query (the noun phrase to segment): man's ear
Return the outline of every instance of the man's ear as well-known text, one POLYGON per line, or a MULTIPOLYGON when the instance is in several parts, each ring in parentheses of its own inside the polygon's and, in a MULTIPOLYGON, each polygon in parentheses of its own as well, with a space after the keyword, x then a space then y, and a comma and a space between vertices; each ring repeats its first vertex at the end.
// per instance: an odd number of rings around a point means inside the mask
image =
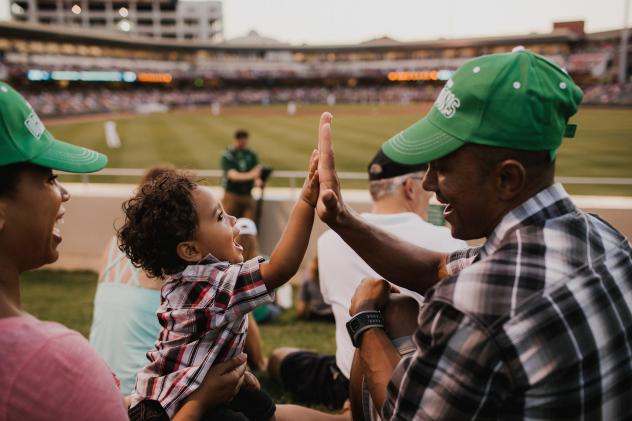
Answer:
POLYGON ((499 198, 504 201, 510 201, 517 197, 527 187, 527 172, 524 166, 519 161, 511 159, 507 159, 497 165, 495 173, 495 185, 499 198))
POLYGON ((412 178, 409 178, 405 179, 402 185, 404 194, 407 200, 414 200, 416 197, 414 185, 414 179, 412 178))
POLYGON ((195 241, 185 241, 179 243, 176 248, 177 255, 183 260, 187 262, 194 263, 200 261, 203 257, 195 241))

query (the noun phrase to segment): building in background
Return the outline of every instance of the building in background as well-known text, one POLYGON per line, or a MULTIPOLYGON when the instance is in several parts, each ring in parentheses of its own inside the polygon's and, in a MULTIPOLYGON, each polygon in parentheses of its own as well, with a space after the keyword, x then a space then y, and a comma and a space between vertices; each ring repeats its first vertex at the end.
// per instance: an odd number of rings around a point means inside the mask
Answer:
POLYGON ((126 33, 148 37, 217 42, 223 41, 222 2, 213 0, 195 1, 161 0, 10 0, 10 11, 13 21, 68 27, 86 28, 116 33, 126 33))
MULTIPOLYGON (((445 39, 403 42, 385 37, 355 44, 337 45, 291 45, 251 32, 242 37, 218 42, 197 39, 157 38, 84 29, 70 25, 58 26, 14 20, 0 23, 0 79, 5 80, 26 95, 41 117, 110 112, 145 112, 156 109, 238 104, 375 103, 432 102, 456 68, 472 58, 485 54, 507 52, 520 45, 544 56, 566 69, 585 92, 584 103, 632 105, 632 80, 618 84, 617 75, 621 30, 585 34, 583 22, 556 23, 550 33, 454 39, 445 39)), ((155 0, 144 4, 179 7, 188 3, 168 3, 155 0)), ((136 0, 136 21, 140 0, 136 0)), ((112 8, 120 3, 105 3, 112 8)))

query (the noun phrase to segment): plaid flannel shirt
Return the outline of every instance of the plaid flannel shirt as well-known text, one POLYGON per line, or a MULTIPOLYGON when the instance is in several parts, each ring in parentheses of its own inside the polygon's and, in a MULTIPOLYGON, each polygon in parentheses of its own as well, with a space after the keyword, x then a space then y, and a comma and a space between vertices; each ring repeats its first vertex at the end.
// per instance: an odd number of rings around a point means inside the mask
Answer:
POLYGON ((243 351, 247 330, 247 313, 260 305, 271 302, 273 297, 262 280, 259 265, 264 259, 255 258, 240 264, 221 262, 210 256, 199 264, 187 266, 184 271, 174 276, 161 288, 161 305, 157 313, 162 328, 154 349, 146 353, 150 362, 137 376, 135 391, 135 400, 149 399, 158 400, 171 418, 189 395, 199 387, 207 371, 214 363, 230 359, 243 351))
POLYGON ((400 362, 389 384, 382 416, 389 420, 464 420, 468 419, 593 420, 609 420, 632 419, 632 252, 629 241, 603 220, 576 209, 562 187, 558 183, 542 191, 506 215, 482 247, 453 253, 448 258, 448 276, 429 291, 419 317, 419 326, 413 337, 418 350, 400 362))

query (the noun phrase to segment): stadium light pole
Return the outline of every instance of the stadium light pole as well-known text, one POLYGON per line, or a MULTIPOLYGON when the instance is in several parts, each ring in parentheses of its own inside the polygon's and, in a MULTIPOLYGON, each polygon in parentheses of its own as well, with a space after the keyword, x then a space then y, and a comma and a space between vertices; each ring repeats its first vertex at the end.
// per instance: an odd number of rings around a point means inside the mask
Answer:
POLYGON ((624 84, 627 80, 627 75, 628 39, 629 35, 628 26, 628 19, 630 0, 624 0, 624 23, 622 31, 620 51, 620 61, 618 80, 619 78, 619 83, 624 84))

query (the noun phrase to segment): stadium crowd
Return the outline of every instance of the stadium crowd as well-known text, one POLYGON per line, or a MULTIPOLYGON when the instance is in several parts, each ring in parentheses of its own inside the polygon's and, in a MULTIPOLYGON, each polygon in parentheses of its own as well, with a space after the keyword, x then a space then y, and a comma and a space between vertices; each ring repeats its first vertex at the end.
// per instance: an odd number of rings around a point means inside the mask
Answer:
POLYGON ((307 87, 303 88, 274 88, 270 89, 254 88, 232 89, 116 89, 101 88, 64 90, 51 89, 24 94, 27 99, 38 111, 43 116, 59 116, 116 112, 132 112, 148 104, 161 104, 171 108, 198 106, 209 106, 214 103, 222 105, 257 105, 284 104, 290 102, 309 104, 317 103, 321 104, 344 103, 364 104, 369 103, 408 103, 434 100, 441 87, 423 86, 414 88, 400 87, 363 87, 328 89, 307 87))
POLYGON ((565 137, 574 137, 576 126, 570 121, 585 96, 566 72, 537 54, 521 49, 511 53, 481 56, 464 64, 445 85, 427 115, 384 142, 368 166, 374 214, 358 215, 346 202, 335 168, 331 113, 322 113, 318 128, 318 146, 309 157, 308 174, 272 256, 245 260, 235 217, 228 215, 212 191, 184 172, 168 168, 139 187, 123 205, 124 222, 110 248, 119 263, 162 281, 157 318, 161 332, 147 355, 146 365, 137 372, 133 393, 124 398, 106 360, 78 334, 58 324, 38 320, 21 309, 20 274, 57 260, 68 191, 58 182, 53 170, 81 173, 98 171, 107 165, 107 156, 55 139, 23 97, 9 85, 0 82, 0 268, 0 346, 4 362, 0 375, 0 412, 6 419, 193 420, 346 420, 629 419, 632 384, 632 301, 632 246, 622 234, 598 216, 580 211, 555 177, 556 155, 565 137), (250 312, 274 299, 274 289, 290 280, 304 256, 316 216, 332 229, 319 240, 319 276, 337 278, 321 283, 322 299, 331 303, 339 332, 347 334, 344 356, 322 356, 302 351, 276 352, 269 370, 286 388, 308 400, 313 398, 344 411, 335 415, 295 405, 276 405, 244 365, 250 312), (430 195, 442 203, 449 230, 424 223, 430 195), (482 245, 469 248, 463 241, 484 238, 482 245), (428 232, 415 242, 412 231, 428 232), (351 287, 341 300, 342 284, 351 287), (370 277, 359 282, 356 278, 360 272, 370 277))
MULTIPOLYGON (((314 87, 292 88, 191 89, 123 89, 93 88, 65 90, 51 89, 25 94, 26 99, 39 111, 40 115, 48 117, 117 112, 134 112, 149 104, 160 104, 169 108, 200 107, 217 103, 221 105, 259 105, 282 104, 293 102, 300 104, 331 104, 335 103, 354 104, 364 104, 425 102, 434 101, 442 87, 433 85, 422 85, 413 87, 348 87, 331 89, 314 87)), ((632 85, 606 84, 589 86, 585 90, 585 104, 614 105, 632 105, 632 85)))

